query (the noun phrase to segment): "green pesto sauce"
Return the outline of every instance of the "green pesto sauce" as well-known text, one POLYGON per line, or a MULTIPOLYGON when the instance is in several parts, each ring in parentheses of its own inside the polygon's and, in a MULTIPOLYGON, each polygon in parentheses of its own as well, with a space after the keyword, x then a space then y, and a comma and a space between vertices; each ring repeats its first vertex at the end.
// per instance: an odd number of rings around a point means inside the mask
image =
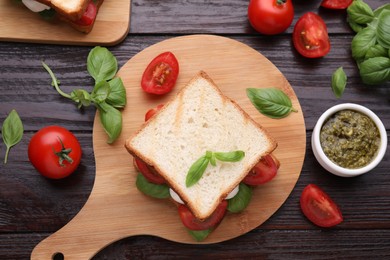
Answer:
POLYGON ((323 151, 329 159, 338 165, 345 168, 354 169, 363 167, 370 163, 377 153, 380 143, 380 134, 378 129, 374 122, 367 116, 359 112, 352 110, 342 110, 331 116, 324 124, 320 132, 320 140, 323 151))

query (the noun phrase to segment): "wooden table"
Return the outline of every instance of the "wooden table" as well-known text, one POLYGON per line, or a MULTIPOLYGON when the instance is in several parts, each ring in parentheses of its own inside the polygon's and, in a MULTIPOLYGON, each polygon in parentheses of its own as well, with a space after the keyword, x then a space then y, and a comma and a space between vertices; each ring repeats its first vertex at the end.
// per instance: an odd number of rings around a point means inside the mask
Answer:
MULTIPOLYGON (((319 8, 320 1, 293 1, 295 8, 294 24, 303 13, 311 11, 321 14, 328 27, 332 48, 325 58, 309 60, 302 57, 295 51, 291 41, 292 25, 285 33, 275 36, 260 35, 251 28, 247 20, 247 1, 241 0, 180 1, 174 0, 160 1, 132 0, 130 32, 123 42, 109 48, 117 58, 120 66, 148 46, 179 35, 200 34, 212 34, 221 35, 242 42, 260 52, 278 67, 290 83, 298 97, 305 117, 307 140, 306 156, 300 178, 288 199, 276 213, 262 225, 250 232, 237 238, 216 244, 204 245, 181 244, 150 236, 136 236, 120 240, 101 250, 93 259, 163 259, 199 257, 217 259, 299 259, 360 258, 383 259, 390 257, 390 176, 390 160, 387 154, 378 167, 368 174, 354 178, 341 178, 330 174, 321 167, 314 157, 310 144, 311 133, 318 117, 329 107, 339 103, 352 102, 367 106, 379 116, 386 127, 390 125, 389 83, 374 87, 365 85, 361 82, 356 65, 351 57, 350 44, 354 34, 347 25, 345 11, 335 11, 319 8), (300 212, 299 199, 303 188, 310 183, 318 184, 339 204, 344 216, 344 222, 331 229, 321 229, 309 222, 300 212), (331 91, 330 80, 332 72, 342 65, 348 76, 348 84, 342 99, 336 99, 331 91)), ((80 210, 86 202, 94 184, 95 163, 92 145, 92 130, 95 111, 92 107, 78 111, 74 104, 63 98, 47 86, 48 78, 40 63, 42 59, 49 61, 63 80, 64 91, 70 92, 74 88, 90 88, 93 83, 85 68, 85 59, 91 47, 2 42, 0 46, 0 123, 10 111, 15 108, 23 118, 25 133, 21 142, 11 150, 8 163, 0 165, 0 259, 28 259, 34 247, 41 241, 68 223, 80 210), (27 146, 32 135, 42 127, 51 124, 61 125, 72 131, 80 141, 83 149, 82 163, 75 174, 61 181, 48 181, 37 174, 27 157, 27 146)), ((386 4, 386 0, 365 0, 373 8, 386 4)), ((4 161, 5 145, 0 142, 0 161, 4 161)))

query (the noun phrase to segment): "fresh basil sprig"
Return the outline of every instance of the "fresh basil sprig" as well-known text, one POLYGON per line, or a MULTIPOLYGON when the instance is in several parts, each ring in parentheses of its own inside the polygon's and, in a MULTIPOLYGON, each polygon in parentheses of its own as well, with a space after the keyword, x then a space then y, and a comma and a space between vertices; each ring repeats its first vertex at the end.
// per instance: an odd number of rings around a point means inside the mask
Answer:
POLYGON ((249 99, 259 112, 271 118, 279 119, 288 116, 292 112, 298 112, 294 107, 293 109, 292 103, 290 99, 282 90, 275 88, 248 88, 246 91, 249 99))
POLYGON ((20 142, 23 136, 24 128, 21 120, 17 112, 13 109, 6 118, 3 123, 2 128, 2 136, 4 143, 6 146, 6 152, 4 160, 4 164, 8 163, 7 162, 9 153, 11 148, 15 145, 20 142))
POLYGON ((332 81, 331 84, 334 95, 338 98, 340 98, 344 92, 347 81, 347 77, 342 67, 340 67, 333 73, 332 77, 332 81))
POLYGON ((120 135, 122 128, 122 117, 121 113, 118 109, 123 108, 126 104, 126 92, 122 80, 119 78, 115 77, 118 69, 117 61, 113 54, 106 48, 97 46, 90 51, 87 60, 87 69, 89 73, 95 80, 95 84, 91 93, 90 93, 83 89, 75 89, 69 94, 65 93, 60 89, 58 80, 48 65, 43 62, 43 66, 50 75, 52 79, 52 84, 60 95, 64 97, 72 100, 76 103, 78 108, 90 106, 93 103, 99 111, 100 120, 104 129, 108 136, 108 143, 113 143, 120 135))
POLYGON ((239 183, 239 190, 237 194, 232 198, 228 200, 228 205, 227 209, 229 212, 236 213, 243 211, 249 204, 251 200, 252 196, 252 188, 247 185, 243 183, 239 183))
POLYGON ((206 154, 202 156, 193 163, 190 168, 187 174, 186 179, 186 187, 190 187, 197 183, 203 175, 209 163, 214 166, 216 165, 216 160, 227 162, 237 162, 243 159, 245 155, 244 151, 238 150, 234 151, 228 152, 216 152, 206 151, 206 154))

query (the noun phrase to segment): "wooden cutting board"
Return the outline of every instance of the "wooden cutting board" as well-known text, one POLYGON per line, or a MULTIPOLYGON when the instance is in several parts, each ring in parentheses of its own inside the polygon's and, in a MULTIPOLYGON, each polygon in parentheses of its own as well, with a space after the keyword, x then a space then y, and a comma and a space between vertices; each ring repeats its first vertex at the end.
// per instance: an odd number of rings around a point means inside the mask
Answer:
POLYGON ((96 114, 94 125, 93 141, 96 164, 96 177, 93 189, 86 204, 75 218, 60 230, 38 244, 32 254, 32 259, 48 259, 57 252, 61 252, 67 259, 85 259, 91 257, 110 243, 129 236, 140 235, 152 235, 182 243, 197 243, 190 237, 181 223, 176 207, 170 200, 160 200, 147 197, 139 192, 135 186, 136 173, 132 163, 132 158, 124 148, 125 139, 139 128, 144 120, 145 111, 159 104, 164 103, 200 70, 206 71, 226 95, 233 99, 258 122, 268 129, 278 142, 278 147, 274 153, 281 163, 278 174, 270 183, 254 188, 253 198, 249 206, 243 213, 237 214, 228 213, 220 225, 203 243, 214 243, 231 239, 244 234, 257 227, 273 215, 289 196, 300 174, 305 154, 306 144, 306 134, 303 114, 298 100, 293 90, 283 75, 273 64, 257 51, 237 41, 222 37, 207 35, 197 35, 173 38, 156 44, 142 51, 129 60, 118 72, 126 87, 128 103, 123 112, 123 132, 115 144, 111 145, 106 143, 107 138, 96 114), (157 55, 165 51, 172 51, 176 56, 180 65, 180 72, 176 87, 170 94, 163 96, 149 96, 140 89, 141 76, 148 63, 157 55), (262 88, 267 87, 276 87, 282 89, 292 100, 293 105, 298 111, 283 119, 270 119, 259 113, 250 102, 244 90, 249 87, 262 88))
POLYGON ((0 0, 0 15, 1 19, 0 26, 0 41, 28 42, 39 43, 79 45, 114 45, 122 41, 126 36, 129 30, 131 0, 105 0, 98 12, 94 27, 90 33, 86 34, 76 31, 68 25, 62 22, 50 22, 43 19, 39 15, 28 10, 24 5, 13 0, 0 0))

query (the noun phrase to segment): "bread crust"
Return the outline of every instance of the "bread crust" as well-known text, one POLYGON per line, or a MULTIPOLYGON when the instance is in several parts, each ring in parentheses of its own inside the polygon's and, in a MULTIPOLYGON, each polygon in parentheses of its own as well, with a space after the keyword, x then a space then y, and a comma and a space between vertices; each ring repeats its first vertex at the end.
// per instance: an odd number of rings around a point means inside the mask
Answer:
POLYGON ((156 171, 164 178, 165 178, 168 184, 180 197, 198 219, 203 220, 210 216, 222 201, 245 177, 254 166, 260 161, 262 157, 273 152, 277 148, 277 143, 262 126, 251 118, 235 101, 224 95, 214 82, 204 71, 201 71, 193 78, 170 100, 151 118, 140 127, 131 137, 126 140, 125 145, 128 152, 134 156, 139 158, 149 165, 155 168, 156 171), (158 118, 158 114, 163 112, 168 106, 182 95, 186 89, 188 87, 201 78, 205 79, 218 93, 224 102, 229 102, 239 111, 244 119, 251 122, 255 126, 269 138, 269 144, 268 148, 264 153, 259 155, 253 163, 246 166, 239 178, 230 184, 225 191, 220 194, 218 200, 214 202, 210 208, 211 210, 205 215, 199 213, 196 203, 192 202, 185 191, 172 179, 152 160, 138 151, 131 143, 131 140, 135 137, 149 124, 154 124, 154 121, 158 118))

